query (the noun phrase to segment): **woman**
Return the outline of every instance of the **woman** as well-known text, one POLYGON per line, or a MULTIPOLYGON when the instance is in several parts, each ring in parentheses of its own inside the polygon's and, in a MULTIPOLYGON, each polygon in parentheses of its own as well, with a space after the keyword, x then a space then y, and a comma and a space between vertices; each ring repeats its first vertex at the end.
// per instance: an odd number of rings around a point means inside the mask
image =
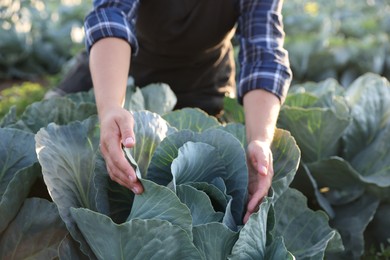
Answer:
POLYGON ((90 66, 101 128, 101 150, 106 162, 111 179, 139 194, 144 191, 133 170, 124 157, 121 145, 131 148, 135 143, 132 114, 122 108, 129 71, 134 78, 136 85, 141 86, 156 82, 164 82, 171 86, 178 98, 177 108, 188 106, 198 107, 213 115, 218 115, 222 108, 223 96, 235 94, 235 72, 231 41, 233 36, 237 35, 240 45, 240 73, 237 87, 239 100, 244 106, 248 144, 247 153, 249 172, 249 198, 244 223, 256 209, 270 188, 273 175, 271 145, 278 115, 291 81, 291 73, 287 53, 283 47, 284 34, 281 15, 282 1, 262 0, 133 0, 123 1, 95 0, 93 11, 86 16, 85 24, 87 48, 90 58, 90 66))

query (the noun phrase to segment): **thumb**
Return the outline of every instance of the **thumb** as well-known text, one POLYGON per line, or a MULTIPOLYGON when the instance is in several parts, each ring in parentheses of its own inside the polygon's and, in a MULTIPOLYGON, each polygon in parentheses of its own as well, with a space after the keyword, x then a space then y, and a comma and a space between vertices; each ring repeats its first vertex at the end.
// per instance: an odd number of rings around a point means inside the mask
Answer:
POLYGON ((126 116, 120 120, 119 120, 118 124, 121 136, 122 142, 122 143, 126 148, 130 148, 134 146, 135 144, 135 135, 133 129, 134 125, 134 121, 133 116, 129 113, 128 112, 128 116, 126 116))

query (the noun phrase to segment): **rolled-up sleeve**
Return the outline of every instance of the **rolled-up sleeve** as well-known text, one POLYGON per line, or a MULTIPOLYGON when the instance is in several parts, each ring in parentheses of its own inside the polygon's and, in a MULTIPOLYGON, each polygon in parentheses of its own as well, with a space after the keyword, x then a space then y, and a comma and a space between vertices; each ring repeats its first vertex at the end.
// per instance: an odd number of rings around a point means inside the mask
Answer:
POLYGON ((138 0, 93 0, 93 10, 86 16, 84 24, 85 32, 85 41, 87 50, 89 51, 93 44, 103 38, 112 37, 120 38, 125 40, 132 46, 132 53, 137 53, 138 45, 135 35, 135 24, 136 12, 138 5, 138 0))
POLYGON ((244 95, 248 92, 255 89, 264 89, 276 95, 283 104, 290 85, 292 77, 287 51, 283 48, 285 32, 284 34, 281 10, 283 4, 283 0, 240 0, 240 16, 238 22, 237 34, 240 41, 240 50, 239 54, 240 68, 238 87, 238 98, 241 103, 244 95))

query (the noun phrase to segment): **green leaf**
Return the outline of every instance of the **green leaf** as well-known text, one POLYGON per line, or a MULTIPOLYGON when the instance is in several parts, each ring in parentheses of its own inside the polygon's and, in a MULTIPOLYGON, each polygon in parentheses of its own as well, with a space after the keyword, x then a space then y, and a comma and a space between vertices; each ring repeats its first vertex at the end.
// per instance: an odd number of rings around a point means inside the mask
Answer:
POLYGON ((59 97, 57 98, 49 99, 34 103, 27 107, 21 116, 19 121, 14 124, 9 127, 11 127, 20 129, 34 133, 38 132, 40 128, 45 127, 49 124, 53 122, 60 125, 64 125, 71 122, 79 120, 83 120, 87 118, 92 115, 96 115, 96 105, 91 103, 82 103, 78 105, 69 99, 65 97, 59 97))
POLYGON ((283 107, 280 112, 280 115, 278 121, 278 127, 288 130, 296 140, 297 143, 302 152, 302 159, 305 163, 314 162, 338 154, 341 137, 344 131, 350 123, 349 118, 338 116, 346 114, 346 111, 335 111, 329 108, 313 108, 283 107))
POLYGON ((80 229, 96 255, 98 259, 132 259, 136 260, 153 259, 201 259, 200 254, 185 231, 181 228, 166 221, 154 219, 145 220, 139 219, 133 219, 129 222, 118 225, 112 222, 110 218, 106 216, 87 209, 78 209, 72 208, 71 213, 80 229))
POLYGON ((390 120, 388 124, 381 132, 380 131, 377 135, 374 140, 355 156, 350 162, 353 167, 361 174, 361 178, 364 182, 374 184, 380 187, 390 187, 390 167, 389 163, 390 159, 390 146, 388 145, 390 142, 390 120))
POLYGON ((339 231, 342 238, 345 249, 346 250, 340 254, 336 254, 340 257, 335 259, 359 259, 363 254, 365 246, 364 237, 364 233, 368 224, 373 218, 379 204, 379 199, 365 192, 365 195, 350 203, 334 207, 336 217, 331 220, 330 224, 339 231))
MULTIPOLYGON (((97 203, 102 204, 109 203, 103 199, 96 197, 98 193, 95 186, 94 181, 95 160, 98 153, 99 141, 99 129, 97 124, 98 120, 96 115, 82 122, 76 122, 63 126, 59 126, 53 123, 42 129, 36 134, 36 145, 39 161, 42 167, 43 177, 52 198, 58 207, 60 215, 67 227, 73 238, 82 243, 82 251, 90 256, 89 248, 81 236, 70 214, 70 207, 83 207, 98 210, 97 203)), ((108 206, 102 206, 101 208, 108 208, 108 206)), ((102 213, 108 214, 107 211, 102 213)))
MULTIPOLYGON (((351 111, 353 119, 344 136, 345 146, 343 157, 349 160, 353 159, 358 153, 366 149, 366 147, 376 140, 379 134, 386 126, 390 121, 390 114, 388 111, 390 104, 390 91, 389 82, 383 77, 371 73, 367 73, 355 80, 349 87, 346 92, 346 96, 351 107, 351 111)), ((379 150, 377 151, 381 153, 385 151, 379 150)))
POLYGON ((318 100, 318 96, 317 98, 314 94, 308 93, 289 93, 283 105, 285 106, 292 107, 298 107, 305 108, 312 107, 318 100))
POLYGON ((207 224, 195 226, 193 230, 194 236, 194 242, 195 246, 199 249, 202 255, 202 259, 213 260, 226 260, 228 255, 230 254, 232 248, 236 241, 238 237, 238 233, 234 232, 229 229, 224 225, 220 223, 209 223, 207 224))
POLYGON ((172 183, 175 190, 176 185, 191 182, 210 182, 217 177, 222 177, 225 181, 230 177, 225 167, 225 163, 219 155, 218 150, 214 147, 206 143, 196 142, 196 143, 189 141, 179 148, 178 156, 172 161, 171 168, 173 178, 172 183))
POLYGON ((33 166, 37 161, 37 157, 35 151, 35 143, 33 134, 15 129, 0 128, 0 210, 0 234, 16 214, 37 177, 37 165, 33 166))
POLYGON ((201 132, 207 129, 215 127, 221 125, 216 118, 209 115, 203 111, 197 108, 184 108, 182 109, 173 111, 164 115, 163 118, 168 121, 170 125, 180 130, 188 129, 197 132, 201 132))
POLYGON ((124 108, 128 110, 129 111, 138 111, 145 110, 145 102, 144 97, 140 88, 132 86, 128 86, 126 92, 126 96, 124 106, 124 108))
POLYGON ((282 260, 280 259, 289 260, 294 260, 296 259, 287 249, 285 245, 282 237, 277 237, 276 239, 272 240, 272 242, 268 247, 267 245, 265 259, 270 260, 282 260))
POLYGON ((228 132, 238 139, 244 148, 248 147, 247 146, 246 132, 245 125, 244 125, 240 123, 228 123, 228 124, 217 127, 217 129, 220 129, 224 131, 228 132))
POLYGON ((58 214, 58 210, 54 203, 48 202, 47 200, 36 198, 27 199, 16 217, 7 228, 0 240, 0 259, 31 259, 32 257, 35 259, 52 259, 57 257, 57 248, 62 240, 68 232, 64 224, 58 214))
POLYGON ((145 105, 145 109, 158 114, 162 115, 168 112, 173 110, 177 102, 176 96, 169 86, 164 83, 153 83, 155 84, 150 84, 140 89, 144 98, 145 105))
POLYGON ((264 259, 266 253, 267 221, 268 212, 270 208, 271 203, 269 198, 265 197, 263 201, 260 205, 258 212, 252 214, 247 222, 241 230, 239 234, 239 238, 233 247, 231 254, 228 258, 232 260, 237 259, 264 259))
POLYGON ((232 122, 244 124, 245 123, 245 119, 244 110, 242 105, 238 103, 238 101, 236 98, 224 97, 224 108, 222 116, 223 120, 229 123, 234 123, 232 122))
MULTIPOLYGON (((157 148, 152 158, 148 171, 148 178, 162 185, 166 185, 172 180, 171 169, 171 165, 173 161, 179 155, 179 148, 189 141, 194 142, 198 142, 207 144, 216 148, 217 153, 222 160, 225 166, 226 172, 223 177, 227 188, 227 193, 233 197, 233 204, 232 206, 234 218, 237 223, 241 223, 245 204, 246 203, 247 183, 248 181, 245 152, 239 141, 231 134, 218 129, 209 129, 201 133, 195 133, 189 130, 184 130, 166 137, 157 148)), ((204 163, 202 163, 200 166, 205 167, 204 163)), ((185 160, 191 160, 189 157, 185 160)), ((188 181, 192 181, 190 178, 188 181)))
POLYGON ((314 212, 307 207, 307 199, 298 190, 288 189, 279 199, 274 206, 276 219, 273 234, 276 237, 283 237, 287 249, 298 259, 323 259, 328 243, 337 236, 336 231, 329 227, 328 222, 328 218, 324 212, 318 211, 314 212))
POLYGON ((71 259, 88 260, 89 258, 85 255, 83 254, 79 248, 79 244, 73 239, 69 233, 68 234, 61 242, 58 248, 58 255, 59 259, 71 259))
POLYGON ((133 157, 137 164, 143 178, 145 177, 152 156, 156 148, 163 139, 167 136, 171 134, 176 132, 176 129, 172 127, 162 118, 157 114, 146 111, 140 111, 133 114, 135 123, 134 124, 134 129, 136 141, 136 145, 132 148, 124 148, 125 153, 129 156, 129 154, 133 157))
POLYGON ((210 199, 205 192, 196 189, 188 185, 182 184, 178 185, 176 190, 177 196, 183 204, 184 203, 188 207, 191 213, 192 219, 192 224, 193 226, 210 223, 211 222, 221 222, 224 216, 223 212, 216 212, 213 207, 210 199))
POLYGON ((4 190, 1 184, 0 186, 1 190, 0 191, 1 196, 0 199, 0 234, 17 214, 17 213, 30 192, 31 187, 33 186, 39 175, 40 170, 40 166, 38 162, 29 167, 24 168, 15 173, 14 177, 10 181, 4 190))
POLYGON ((204 182, 190 182, 186 184, 189 185, 197 189, 206 193, 210 199, 214 209, 217 211, 223 211, 225 210, 228 203, 228 200, 231 199, 230 196, 226 195, 224 191, 222 191, 218 188, 215 185, 204 182))
POLYGON ((170 189, 147 180, 141 180, 144 189, 144 193, 135 196, 134 202, 129 216, 127 222, 133 219, 156 219, 168 221, 174 225, 179 226, 187 233, 190 238, 192 238, 192 220, 189 208, 181 202, 174 192, 170 189))
POLYGON ((290 185, 294 177, 299 165, 301 153, 294 139, 288 131, 280 129, 276 129, 271 147, 272 152, 273 156, 273 160, 274 176, 272 180, 272 186, 274 193, 274 198, 276 201, 290 185))
POLYGON ((339 205, 351 202, 361 196, 365 191, 365 185, 360 179, 359 173, 351 167, 350 163, 339 157, 331 157, 331 158, 306 165, 320 188, 326 188, 330 190, 324 194, 331 204, 335 205, 339 205))

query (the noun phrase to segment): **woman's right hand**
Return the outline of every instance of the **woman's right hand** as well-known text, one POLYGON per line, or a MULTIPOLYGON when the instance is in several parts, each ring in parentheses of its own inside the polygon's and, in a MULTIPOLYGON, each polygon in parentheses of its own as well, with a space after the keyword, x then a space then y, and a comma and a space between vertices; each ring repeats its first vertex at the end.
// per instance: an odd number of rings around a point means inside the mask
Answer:
POLYGON ((104 111, 100 111, 99 115, 100 123, 100 146, 101 152, 105 160, 109 175, 112 180, 131 190, 136 194, 142 193, 143 189, 142 185, 138 179, 134 170, 126 158, 122 149, 122 145, 127 148, 132 148, 135 144, 135 137, 133 129, 134 125, 134 119, 131 113, 125 109, 119 106, 107 108, 107 106, 104 111))

